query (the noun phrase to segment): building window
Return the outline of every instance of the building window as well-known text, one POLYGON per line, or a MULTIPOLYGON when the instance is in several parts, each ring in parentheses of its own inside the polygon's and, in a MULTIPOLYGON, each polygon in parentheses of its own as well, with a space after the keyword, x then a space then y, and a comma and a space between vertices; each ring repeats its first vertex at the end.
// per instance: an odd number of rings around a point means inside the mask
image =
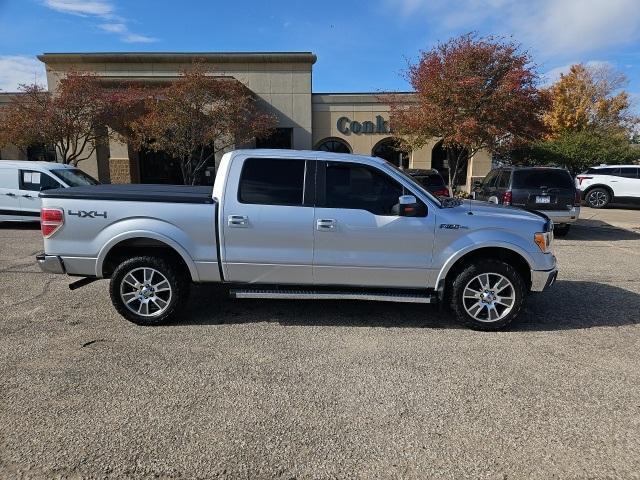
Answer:
POLYGON ((388 137, 378 142, 372 149, 372 155, 386 160, 400 168, 409 168, 409 155, 407 151, 401 148, 398 139, 392 137, 388 137))
POLYGON ((269 137, 260 138, 256 138, 256 148, 265 149, 292 149, 292 138, 293 128, 276 128, 269 137))
POLYGON ((39 161, 56 162, 56 153, 54 147, 43 144, 35 144, 28 147, 26 151, 27 160, 32 161, 39 161))
POLYGON ((348 143, 341 139, 333 137, 322 139, 316 146, 315 150, 328 152, 341 153, 351 153, 352 151, 348 143))

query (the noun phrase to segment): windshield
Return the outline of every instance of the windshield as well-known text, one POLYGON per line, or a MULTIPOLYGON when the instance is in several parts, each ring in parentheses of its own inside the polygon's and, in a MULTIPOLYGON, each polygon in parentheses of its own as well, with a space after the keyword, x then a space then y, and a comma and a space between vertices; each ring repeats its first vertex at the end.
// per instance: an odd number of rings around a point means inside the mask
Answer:
POLYGON ((442 202, 436 197, 432 194, 423 186, 412 177, 403 171, 393 164, 385 160, 386 165, 394 169, 395 172, 398 173, 413 186, 417 190, 423 194, 431 200, 435 204, 440 207, 442 206, 442 202))
POLYGON ((51 171, 54 175, 61 179, 70 187, 92 185, 96 185, 100 183, 92 177, 81 170, 69 168, 64 169, 57 169, 51 171))

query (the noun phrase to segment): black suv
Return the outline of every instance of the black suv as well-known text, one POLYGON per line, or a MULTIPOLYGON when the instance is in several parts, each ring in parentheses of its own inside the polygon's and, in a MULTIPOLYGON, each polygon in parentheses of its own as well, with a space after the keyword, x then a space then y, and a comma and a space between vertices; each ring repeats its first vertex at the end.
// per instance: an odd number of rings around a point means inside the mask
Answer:
POLYGON ((441 174, 436 169, 405 169, 404 172, 411 176, 431 193, 437 196, 442 196, 446 197, 450 196, 450 193, 441 174))
POLYGON ((574 181, 570 173, 565 169, 549 167, 502 167, 493 170, 481 181, 474 184, 473 195, 475 199, 489 201, 494 203, 513 206, 542 212, 554 221, 554 232, 556 236, 563 236, 567 234, 571 223, 578 221, 580 210, 580 192, 576 189, 574 181))

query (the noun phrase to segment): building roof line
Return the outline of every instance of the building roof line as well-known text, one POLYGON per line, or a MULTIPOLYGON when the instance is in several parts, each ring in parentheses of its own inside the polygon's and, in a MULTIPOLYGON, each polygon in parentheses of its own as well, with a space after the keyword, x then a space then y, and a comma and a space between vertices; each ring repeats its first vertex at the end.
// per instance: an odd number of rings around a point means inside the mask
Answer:
POLYGON ((36 57, 45 63, 67 62, 82 63, 108 62, 123 63, 145 63, 149 62, 164 63, 178 63, 187 60, 201 60, 209 62, 232 63, 315 63, 317 59, 316 55, 311 52, 68 52, 56 53, 46 52, 36 57))

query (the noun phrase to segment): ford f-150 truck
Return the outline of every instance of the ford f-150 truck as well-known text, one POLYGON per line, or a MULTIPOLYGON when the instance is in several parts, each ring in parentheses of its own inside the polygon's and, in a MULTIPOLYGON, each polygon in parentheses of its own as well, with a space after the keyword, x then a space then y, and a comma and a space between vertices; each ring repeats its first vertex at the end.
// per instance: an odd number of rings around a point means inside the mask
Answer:
POLYGON ((70 286, 74 288, 99 278, 110 278, 110 297, 119 314, 138 324, 158 324, 175 316, 186 303, 191 282, 217 282, 226 284, 234 298, 305 299, 349 299, 423 303, 442 302, 453 310, 459 320, 474 329, 493 330, 503 327, 516 317, 528 292, 541 291, 552 284, 557 276, 556 260, 552 251, 553 223, 542 214, 479 202, 436 198, 409 176, 381 158, 313 151, 271 150, 238 150, 222 156, 214 187, 151 185, 101 185, 42 191, 41 225, 45 251, 36 258, 43 271, 85 277, 70 286))

